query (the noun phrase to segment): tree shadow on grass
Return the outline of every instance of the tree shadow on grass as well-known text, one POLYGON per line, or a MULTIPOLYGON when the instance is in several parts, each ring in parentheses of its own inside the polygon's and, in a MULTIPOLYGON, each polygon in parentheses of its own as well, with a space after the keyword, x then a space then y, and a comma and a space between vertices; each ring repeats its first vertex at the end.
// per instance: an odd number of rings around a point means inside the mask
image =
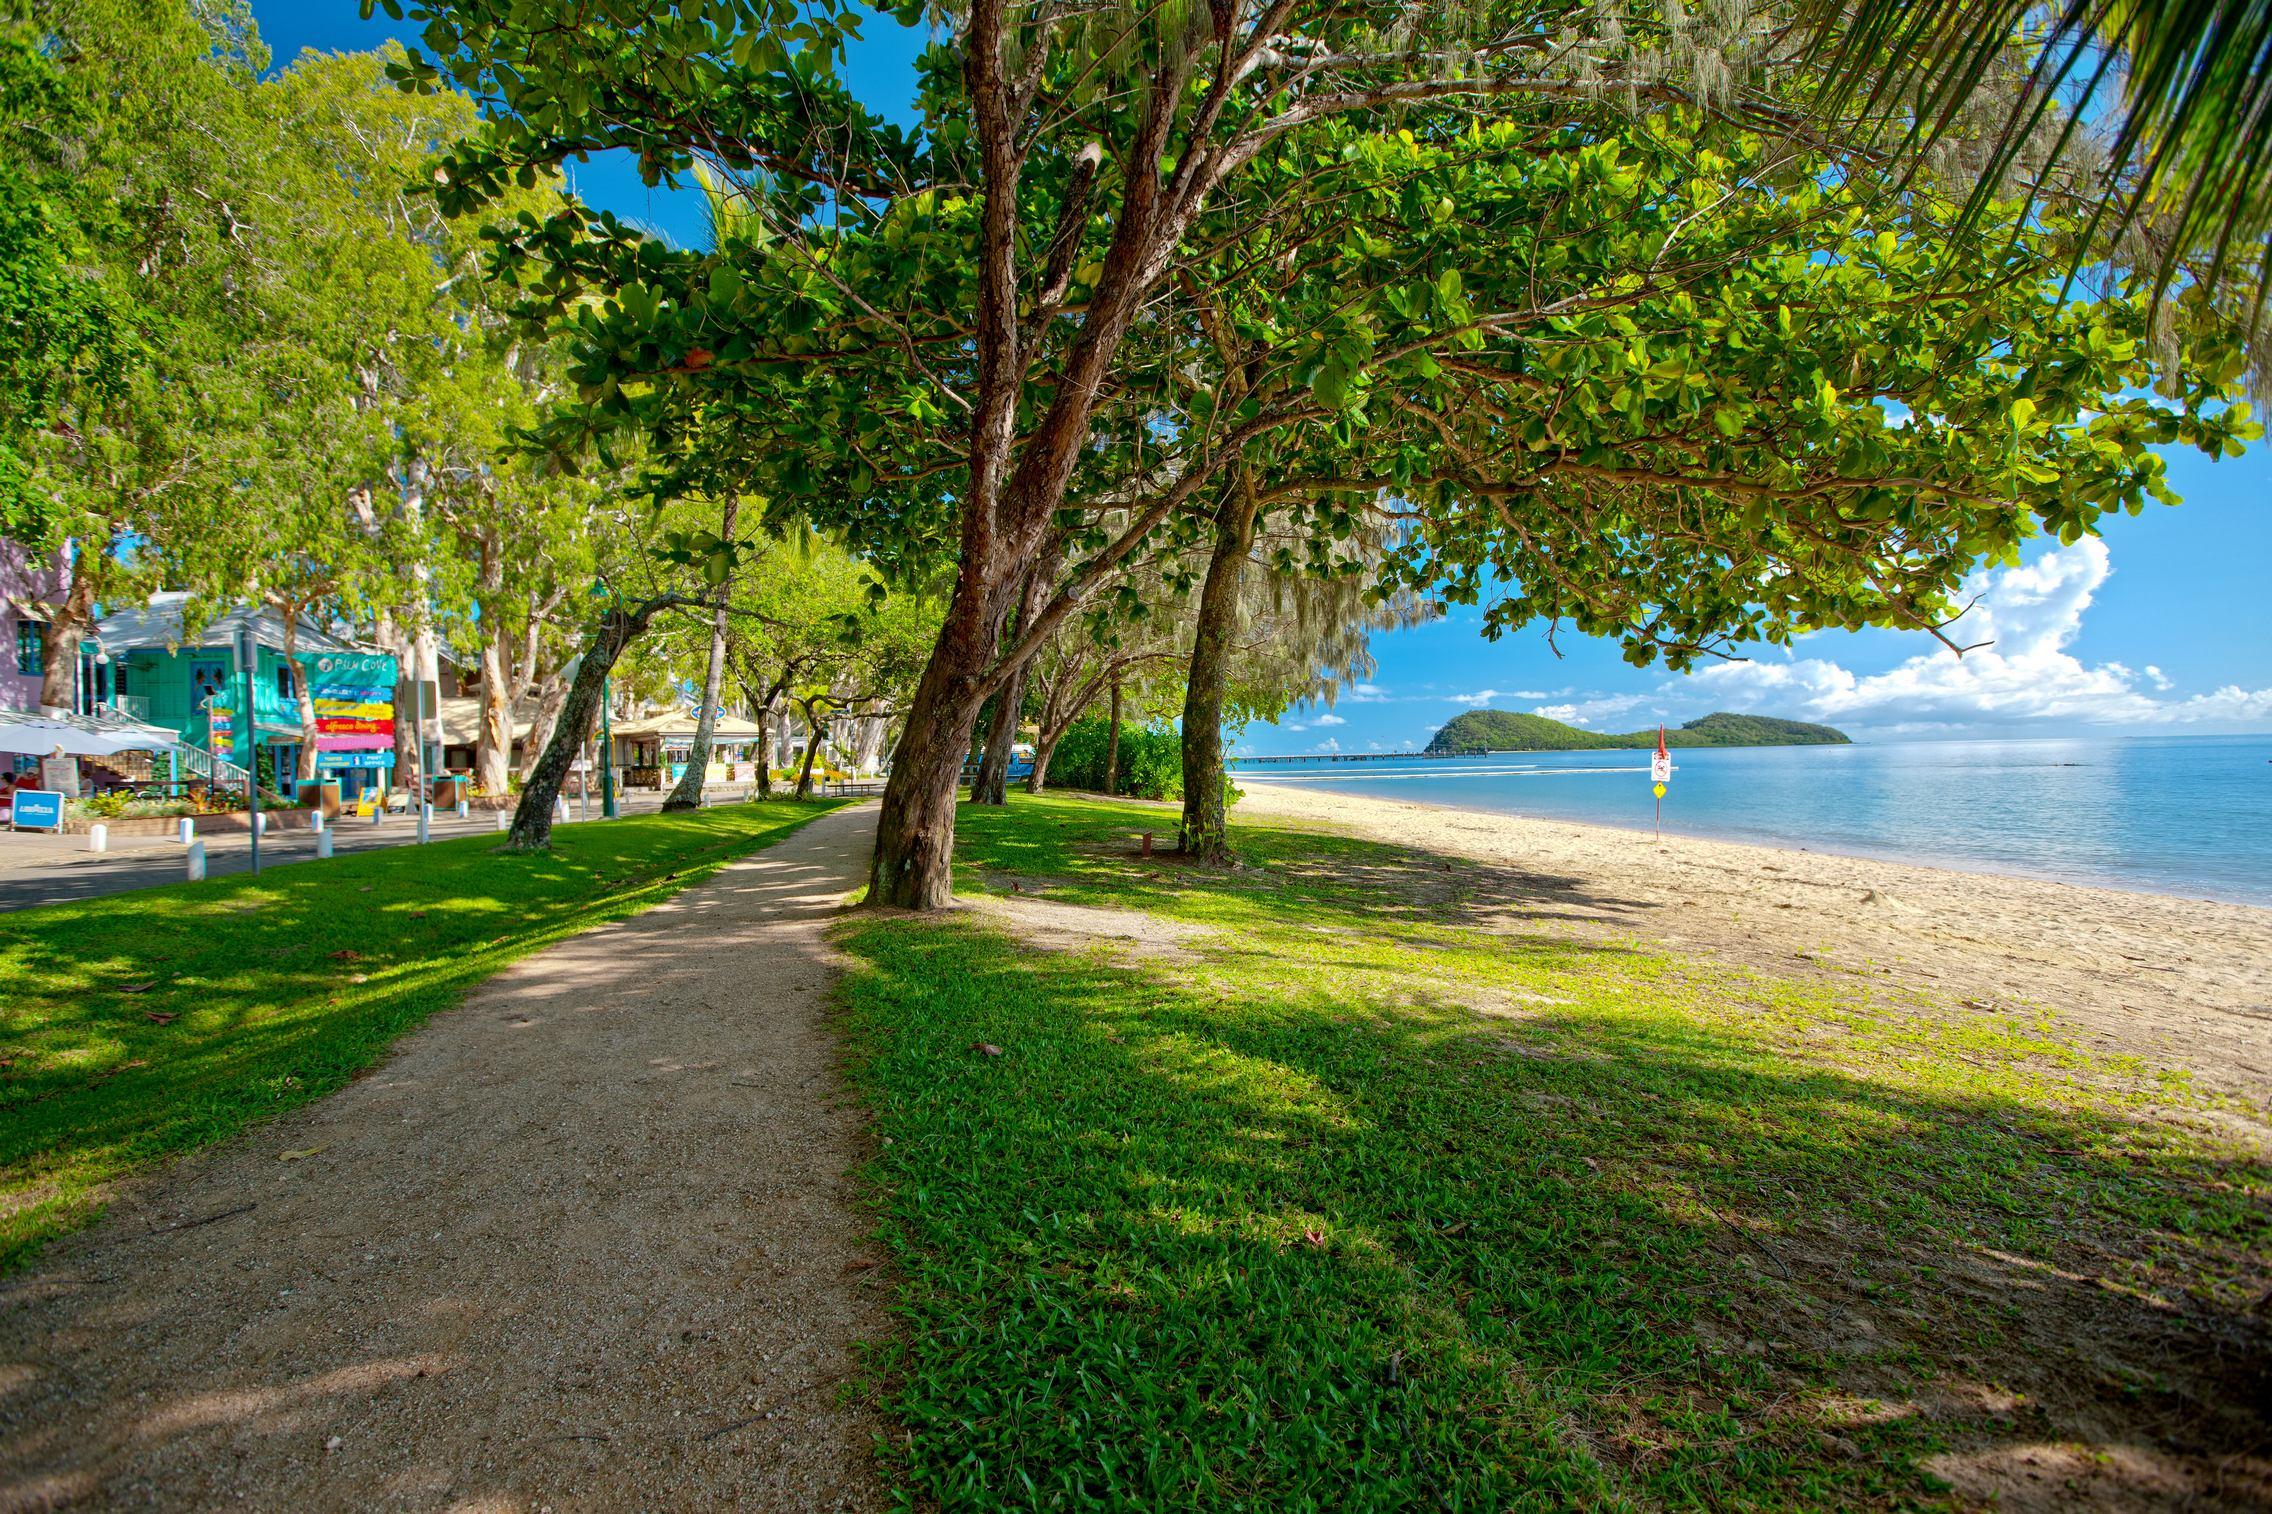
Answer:
MULTIPOLYGON (((910 1331, 891 1369, 910 1480, 940 1500, 1280 1507, 1816 1506, 2247 1507, 2272 1505, 2267 1409, 2265 1164, 2254 1156, 2172 1140, 2118 1111, 1982 1090, 1923 1088, 1799 1060, 1711 1015, 1560 1006, 1546 1036, 1512 1039, 1467 1013, 1378 992, 1374 956, 1230 995, 1167 965, 1040 952, 967 919, 849 933, 855 1074, 888 1140, 873 1169, 910 1331)), ((1393 930, 1442 910, 1326 879, 1312 895, 1393 930)), ((1080 861, 1077 846, 1036 846, 1056 872, 1099 890, 1126 865, 1080 861)), ((1220 907, 1138 879, 1112 898, 1203 915, 1220 907)), ((1516 941, 1500 953, 1571 973, 1565 943, 1516 941)))
POLYGON ((1573 922, 1617 928, 1639 928, 1656 907, 1600 889, 1577 877, 1512 867, 1294 827, 1233 825, 1240 863, 1230 869, 1194 866, 1175 856, 1142 857, 1129 838, 1151 814, 1102 800, 1038 803, 1030 800, 1004 808, 965 806, 958 812, 958 888, 987 888, 1010 876, 1041 879, 1046 888, 1071 894, 1104 891, 1116 905, 1191 911, 1248 904, 1267 908, 1288 903, 1328 905, 1373 924, 1437 921, 1453 909, 1499 929, 1573 922))
POLYGON ((346 1083, 400 1035, 518 957, 656 902, 708 870, 785 834, 796 823, 836 805, 717 810, 560 830, 552 853, 506 857, 486 835, 275 870, 257 879, 242 875, 0 914, 0 1273, 18 1267, 46 1240, 99 1213, 106 1182, 159 1155, 200 1146, 346 1083))

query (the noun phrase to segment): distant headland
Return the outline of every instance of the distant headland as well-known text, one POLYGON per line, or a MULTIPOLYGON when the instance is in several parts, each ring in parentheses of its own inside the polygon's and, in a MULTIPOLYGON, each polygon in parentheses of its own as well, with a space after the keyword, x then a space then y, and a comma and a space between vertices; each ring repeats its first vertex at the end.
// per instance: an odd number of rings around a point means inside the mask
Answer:
MULTIPOLYGON (((1476 708, 1447 721, 1424 750, 1429 755, 1478 755, 1492 752, 1654 748, 1659 734, 1654 728, 1621 735, 1590 731, 1539 715, 1476 708)), ((1665 745, 1675 748, 1849 744, 1851 738, 1833 727, 1766 716, 1716 712, 1664 731, 1665 745)))

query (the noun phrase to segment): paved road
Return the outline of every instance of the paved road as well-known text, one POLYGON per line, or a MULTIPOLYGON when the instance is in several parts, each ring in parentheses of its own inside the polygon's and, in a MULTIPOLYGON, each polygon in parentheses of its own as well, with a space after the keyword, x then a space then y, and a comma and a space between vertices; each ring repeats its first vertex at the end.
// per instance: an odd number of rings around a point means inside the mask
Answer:
MULTIPOLYGON (((186 875, 185 847, 167 837, 111 837, 107 853, 88 853, 86 836, 0 831, 0 913, 182 881, 186 875)), ((348 819, 335 826, 335 853, 341 854, 416 843, 416 821, 400 814, 376 824, 348 819)), ((311 831, 272 831, 261 840, 262 869, 315 859, 316 839, 311 831)), ((248 836, 205 836, 208 876, 242 872, 251 865, 248 836)), ((451 812, 438 810, 429 831, 433 839, 496 832, 495 811, 475 810, 462 822, 451 812)), ((618 808, 624 813, 652 812, 660 808, 660 792, 624 794, 618 808)), ((746 791, 745 787, 711 789, 713 802, 738 800, 746 791)), ((577 800, 569 800, 571 819, 583 813, 577 800)), ((600 813, 596 796, 590 813, 600 813)))

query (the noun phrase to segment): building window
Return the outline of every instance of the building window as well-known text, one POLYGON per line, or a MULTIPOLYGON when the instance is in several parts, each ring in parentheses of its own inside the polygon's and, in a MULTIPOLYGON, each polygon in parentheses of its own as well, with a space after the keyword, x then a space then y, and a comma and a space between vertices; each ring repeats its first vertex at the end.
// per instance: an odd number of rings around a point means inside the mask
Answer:
POLYGON ((280 662, 275 669, 276 694, 279 700, 288 701, 296 698, 293 665, 287 662, 280 662))
POLYGON ((208 700, 224 691, 229 681, 230 670, 225 663, 210 661, 192 663, 190 676, 193 707, 202 708, 208 700))
POLYGON ((26 676, 40 676, 44 670, 44 644, 45 622, 25 619, 17 621, 15 655, 17 673, 26 676))

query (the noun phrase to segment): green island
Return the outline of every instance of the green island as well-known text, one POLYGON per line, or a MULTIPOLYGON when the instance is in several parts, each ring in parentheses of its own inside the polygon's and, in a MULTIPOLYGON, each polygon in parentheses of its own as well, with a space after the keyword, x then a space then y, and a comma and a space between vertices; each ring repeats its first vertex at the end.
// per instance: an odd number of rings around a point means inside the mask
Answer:
MULTIPOLYGON (((1538 714, 1479 709, 1461 713, 1443 726, 1424 750, 1431 755, 1481 755, 1492 752, 1654 748, 1660 736, 1655 729, 1620 734, 1590 731, 1538 714)), ((1662 732, 1665 745, 1672 748, 1825 745, 1850 744, 1850 737, 1833 727, 1768 716, 1715 712, 1662 732)))

